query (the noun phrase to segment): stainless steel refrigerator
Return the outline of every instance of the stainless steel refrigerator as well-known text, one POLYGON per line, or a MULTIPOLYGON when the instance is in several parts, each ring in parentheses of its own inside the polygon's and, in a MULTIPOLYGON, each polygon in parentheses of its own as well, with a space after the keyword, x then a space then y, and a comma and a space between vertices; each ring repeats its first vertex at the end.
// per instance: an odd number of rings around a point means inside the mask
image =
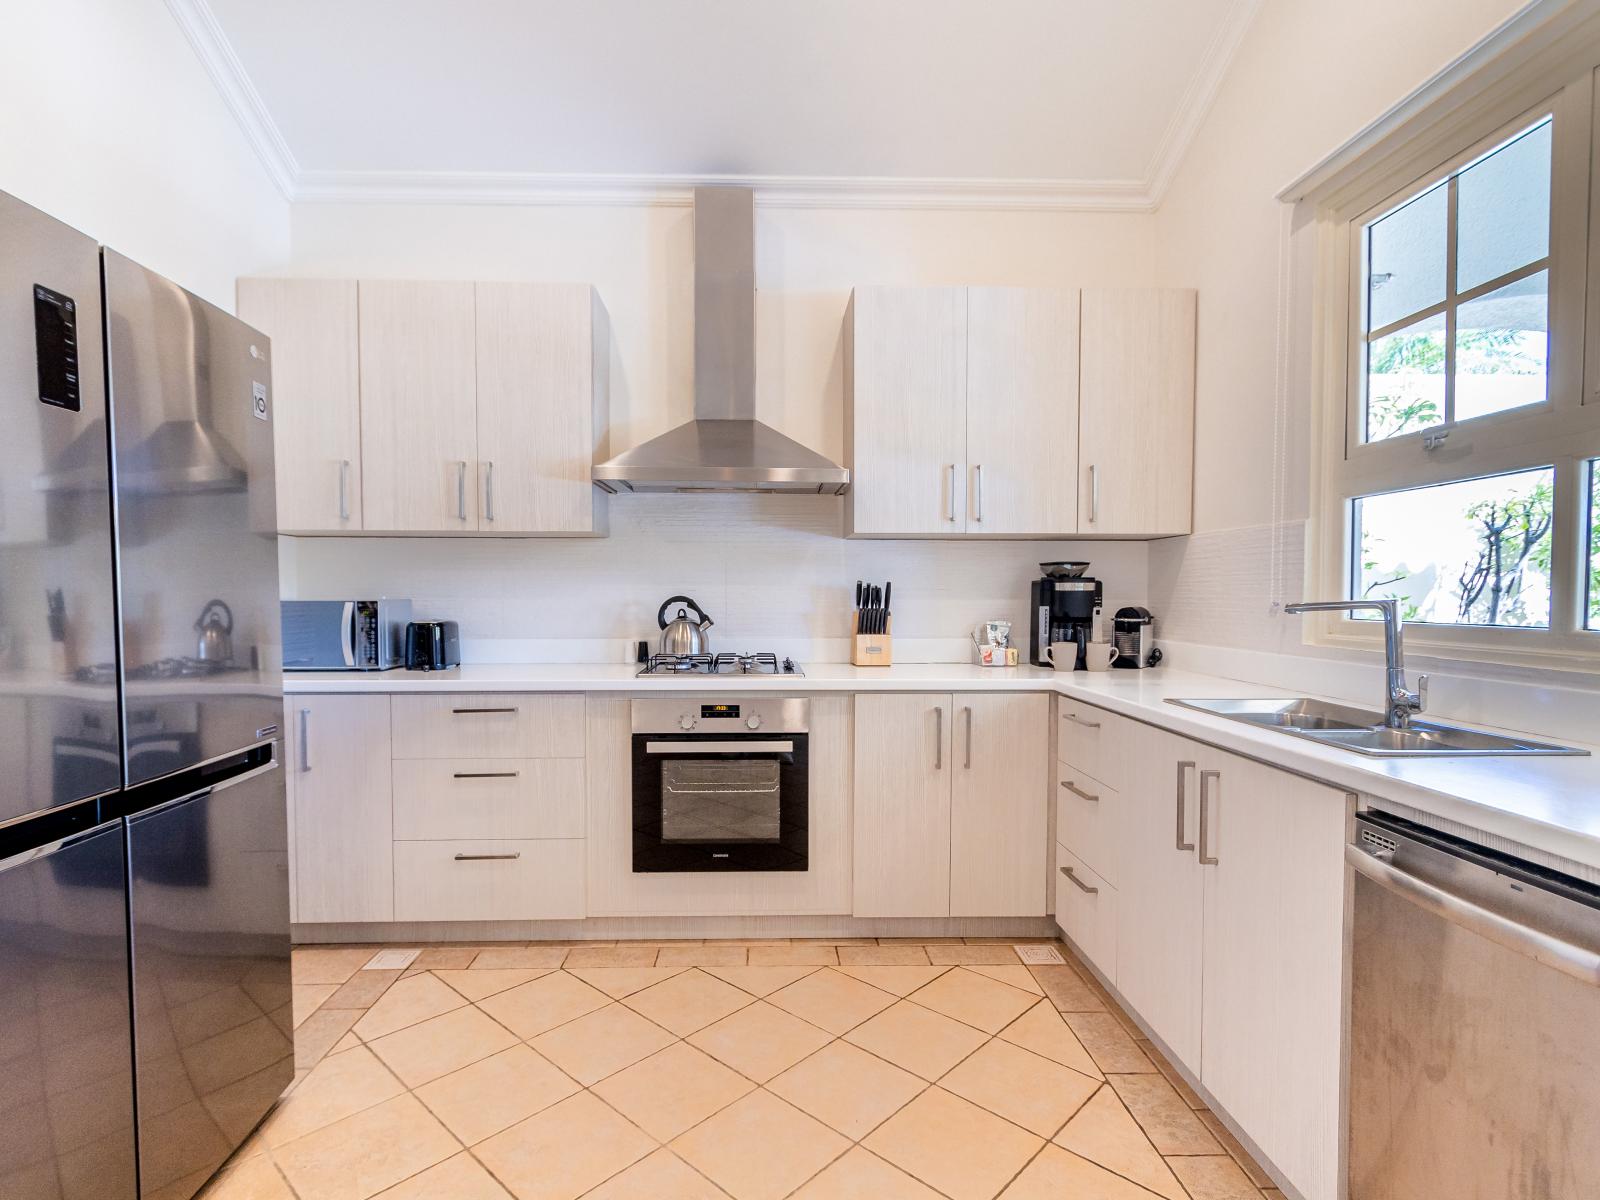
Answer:
POLYGON ((0 193, 0 836, 0 1195, 10 1200, 183 1200, 197 1191, 277 1100, 293 1073, 285 797, 278 748, 282 712, 268 340, 233 317, 20 201, 0 193))

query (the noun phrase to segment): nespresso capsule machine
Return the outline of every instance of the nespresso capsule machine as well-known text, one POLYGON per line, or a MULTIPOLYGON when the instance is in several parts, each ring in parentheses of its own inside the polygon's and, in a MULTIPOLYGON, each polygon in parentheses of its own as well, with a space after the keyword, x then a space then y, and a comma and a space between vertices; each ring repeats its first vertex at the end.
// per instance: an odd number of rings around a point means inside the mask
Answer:
POLYGON ((1090 563, 1081 561, 1040 563, 1044 577, 1032 583, 1032 600, 1030 624, 1030 662, 1038 666, 1052 666, 1044 656, 1050 645, 1057 642, 1075 642, 1078 648, 1074 669, 1085 669, 1086 644, 1095 639, 1095 627, 1102 607, 1103 586, 1101 581, 1084 575, 1090 563))

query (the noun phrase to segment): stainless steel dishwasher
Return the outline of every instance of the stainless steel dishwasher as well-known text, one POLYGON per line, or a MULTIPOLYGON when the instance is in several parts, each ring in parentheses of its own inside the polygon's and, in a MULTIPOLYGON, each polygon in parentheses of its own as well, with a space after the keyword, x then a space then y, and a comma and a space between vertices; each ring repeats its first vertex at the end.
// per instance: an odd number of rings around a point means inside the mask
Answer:
POLYGON ((1355 871, 1351 1004, 1349 1200, 1579 1200, 1600 1194, 1600 887, 1378 811, 1359 814, 1347 859, 1355 871))

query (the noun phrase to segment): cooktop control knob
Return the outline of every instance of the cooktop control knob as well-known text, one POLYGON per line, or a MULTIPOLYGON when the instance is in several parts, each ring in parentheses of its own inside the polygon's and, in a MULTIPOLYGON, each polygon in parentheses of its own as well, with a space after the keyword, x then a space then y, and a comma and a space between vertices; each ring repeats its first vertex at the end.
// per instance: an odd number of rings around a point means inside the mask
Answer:
POLYGON ((696 719, 692 714, 686 713, 679 717, 679 726, 682 731, 691 731, 696 726, 696 719))
POLYGON ((757 730, 761 726, 762 720, 759 714, 753 714, 747 718, 746 723, 747 727, 752 731, 757 730))

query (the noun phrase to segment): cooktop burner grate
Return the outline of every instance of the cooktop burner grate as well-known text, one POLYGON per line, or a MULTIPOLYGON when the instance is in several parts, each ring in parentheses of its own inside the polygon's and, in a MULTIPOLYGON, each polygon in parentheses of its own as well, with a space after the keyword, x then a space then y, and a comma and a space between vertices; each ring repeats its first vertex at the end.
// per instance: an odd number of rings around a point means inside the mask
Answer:
POLYGON ((805 672, 790 658, 779 659, 773 652, 739 653, 724 652, 714 655, 683 655, 661 654, 651 656, 638 672, 639 676, 685 674, 708 675, 750 675, 801 676, 805 672))

